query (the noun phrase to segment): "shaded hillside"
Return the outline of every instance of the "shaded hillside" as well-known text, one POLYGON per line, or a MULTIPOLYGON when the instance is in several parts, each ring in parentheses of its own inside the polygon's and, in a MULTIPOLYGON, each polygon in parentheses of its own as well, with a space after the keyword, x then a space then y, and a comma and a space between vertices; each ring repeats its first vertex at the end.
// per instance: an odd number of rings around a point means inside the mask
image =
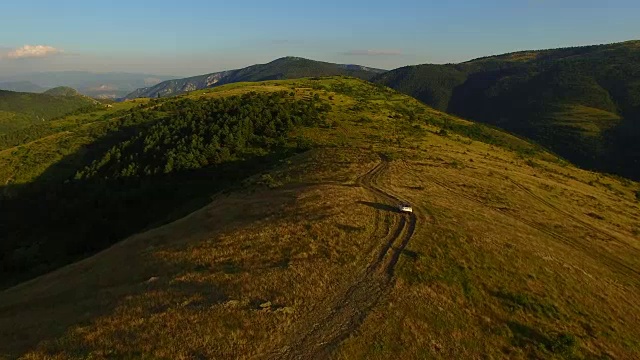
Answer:
POLYGON ((0 135, 6 134, 33 125, 83 109, 92 108, 96 105, 96 101, 87 97, 69 93, 68 89, 52 89, 50 94, 44 94, 24 93, 5 91, 0 90, 0 135))
POLYGON ((328 108, 315 99, 292 101, 294 97, 284 92, 245 95, 220 99, 197 100, 184 99, 163 103, 154 102, 125 111, 109 112, 92 122, 72 121, 78 125, 64 126, 65 120, 56 121, 59 132, 21 147, 5 150, 4 162, 0 161, 4 187, 1 196, 3 208, 8 211, 0 221, 2 249, 1 284, 33 276, 104 248, 130 234, 182 211, 181 207, 189 208, 192 201, 198 204, 210 194, 261 169, 281 157, 296 151, 297 143, 288 141, 286 135, 294 126, 313 126, 322 121, 328 108), (75 148, 78 153, 69 153, 75 148))
POLYGON ((639 357, 640 264, 638 184, 576 168, 511 135, 434 110, 403 94, 356 79, 335 77, 227 85, 174 98, 122 102, 114 106, 134 105, 92 118, 91 114, 55 121, 62 126, 77 122, 78 126, 0 154, 0 183, 8 176, 16 180, 2 189, 3 199, 19 210, 0 224, 17 237, 0 242, 4 276, 48 271, 74 259, 86 259, 0 292, 0 357, 33 359, 138 358, 185 359, 234 358, 277 359, 393 359, 438 358, 587 359, 639 357), (413 214, 396 211, 399 201, 412 203, 413 214), (29 264, 22 273, 5 265, 29 264))
POLYGON ((152 87, 142 88, 137 90, 126 96, 127 99, 142 97, 154 98, 175 95, 186 92, 232 83, 262 81, 267 80, 290 79, 309 77, 343 75, 356 77, 367 80, 385 71, 356 65, 350 65, 336 64, 310 60, 296 57, 284 57, 266 64, 259 64, 240 69, 219 72, 187 78, 166 81, 152 87))
POLYGON ((532 139, 581 166, 640 179, 640 40, 615 44, 537 51, 526 51, 478 59, 459 64, 408 66, 379 75, 373 81, 411 95, 435 108, 473 120, 491 124, 532 139))

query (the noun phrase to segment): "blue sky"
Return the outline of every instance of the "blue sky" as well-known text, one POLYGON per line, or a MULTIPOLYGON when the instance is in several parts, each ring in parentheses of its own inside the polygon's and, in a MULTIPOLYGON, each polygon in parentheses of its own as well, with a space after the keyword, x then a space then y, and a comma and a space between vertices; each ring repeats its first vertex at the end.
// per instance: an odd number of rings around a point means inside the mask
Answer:
POLYGON ((164 1, 86 1, 70 0, 48 1, 23 0, 4 3, 0 15, 0 76, 23 72, 57 70, 124 71, 180 75, 193 75, 261 63, 289 55, 342 63, 354 63, 389 69, 410 64, 458 62, 481 56, 520 50, 616 42, 640 38, 640 1, 622 0, 617 1, 565 0, 455 1, 406 0, 386 1, 334 1, 265 1, 247 0, 225 1, 164 1))

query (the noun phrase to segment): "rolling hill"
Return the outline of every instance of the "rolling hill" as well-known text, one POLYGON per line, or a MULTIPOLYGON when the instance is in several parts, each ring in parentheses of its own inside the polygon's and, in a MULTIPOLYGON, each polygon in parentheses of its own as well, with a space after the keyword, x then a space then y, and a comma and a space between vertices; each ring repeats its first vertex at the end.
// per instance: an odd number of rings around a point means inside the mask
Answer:
POLYGON ((79 95, 73 89, 65 88, 53 88, 42 94, 13 92, 0 90, 0 136, 6 135, 12 132, 19 131, 28 127, 41 124, 46 121, 61 116, 83 109, 92 108, 96 105, 96 101, 85 96, 79 95))
POLYGON ((380 75, 372 80, 412 96, 437 109, 466 118, 497 126, 534 140, 573 162, 584 167, 640 179, 640 40, 613 44, 535 51, 525 51, 477 59, 458 64, 407 66, 380 75))
POLYGON ((61 86, 59 87, 54 88, 44 91, 43 94, 55 96, 72 97, 81 96, 79 92, 77 90, 70 87, 61 86))
POLYGON ((384 72, 384 70, 369 68, 365 66, 336 64, 305 59, 297 57, 284 57, 265 64, 254 65, 241 69, 225 71, 181 79, 169 80, 151 87, 141 88, 124 97, 130 99, 143 97, 152 98, 171 96, 190 91, 198 90, 231 83, 284 79, 290 79, 319 76, 346 75, 368 80, 377 74, 384 72))
POLYGON ((170 98, 126 100, 101 111, 51 121, 61 131, 0 152, 1 199, 7 215, 0 218, 0 272, 5 290, 0 293, 0 358, 180 358, 335 359, 494 358, 637 358, 640 354, 640 305, 635 301, 640 295, 640 203, 635 196, 639 183, 579 169, 517 137, 437 111, 393 90, 354 78, 333 77, 231 84, 170 98), (396 211, 399 201, 410 201, 415 213, 405 214, 396 211))

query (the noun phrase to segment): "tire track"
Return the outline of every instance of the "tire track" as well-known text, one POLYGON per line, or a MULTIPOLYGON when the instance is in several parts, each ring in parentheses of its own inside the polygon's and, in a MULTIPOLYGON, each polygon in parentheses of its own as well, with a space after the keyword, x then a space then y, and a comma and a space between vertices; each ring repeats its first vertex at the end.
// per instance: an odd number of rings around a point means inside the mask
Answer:
MULTIPOLYGON (((379 204, 381 208, 376 208, 376 224, 371 239, 372 243, 381 243, 381 247, 377 255, 373 246, 372 260, 369 264, 345 292, 334 301, 326 315, 316 321, 309 331, 295 337, 291 344, 273 353, 269 354, 268 358, 277 359, 323 359, 329 357, 339 346, 342 342, 348 338, 358 329, 372 309, 380 303, 386 297, 394 282, 394 271, 401 254, 409 242, 417 226, 417 217, 413 214, 404 214, 384 208, 388 206, 379 204), (380 231, 382 222, 388 222, 390 226, 380 231)), ((372 193, 377 202, 395 204, 399 201, 398 197, 383 190, 379 184, 380 175, 388 168, 388 159, 384 159, 356 181, 358 185, 372 193)))
MULTIPOLYGON (((396 234, 387 244, 381 252, 379 256, 379 261, 381 261, 399 238, 402 234, 402 239, 395 249, 393 249, 393 254, 385 268, 388 275, 392 276, 396 265, 401 254, 408 244, 415 231, 417 222, 417 217, 415 213, 401 214, 401 227, 403 231, 396 234)), ((369 176, 365 175, 361 183, 363 187, 368 189, 383 200, 389 202, 396 204, 401 201, 397 196, 387 191, 382 190, 379 186, 379 179, 382 173, 388 169, 389 163, 386 158, 378 165, 379 169, 368 173, 369 176)))
POLYGON ((605 237, 613 240, 632 249, 636 250, 628 244, 612 234, 608 232, 596 227, 589 223, 560 208, 548 201, 542 197, 536 194, 531 190, 525 186, 511 179, 509 179, 510 182, 520 189, 526 193, 531 197, 538 202, 562 215, 571 219, 577 223, 588 229, 592 231, 600 234, 605 237))
POLYGON ((490 206, 475 198, 455 190, 451 188, 446 184, 436 179, 429 175, 424 174, 420 174, 421 177, 427 179, 431 182, 458 196, 488 208, 508 217, 511 219, 524 224, 557 240, 583 253, 595 261, 610 266, 612 270, 626 276, 633 276, 640 280, 640 271, 624 263, 617 258, 608 254, 603 251, 594 254, 594 249, 583 242, 571 238, 553 231, 533 221, 529 220, 524 217, 513 214, 506 209, 501 209, 490 206))

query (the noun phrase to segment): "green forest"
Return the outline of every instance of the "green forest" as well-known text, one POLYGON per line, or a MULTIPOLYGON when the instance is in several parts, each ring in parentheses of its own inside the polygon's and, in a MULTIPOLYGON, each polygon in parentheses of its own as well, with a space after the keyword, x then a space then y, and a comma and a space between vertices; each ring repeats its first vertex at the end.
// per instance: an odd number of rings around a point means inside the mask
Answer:
POLYGON ((53 166, 32 183, 24 185, 7 185, 1 195, 2 213, 0 220, 0 287, 6 287, 94 253, 133 233, 176 219, 207 203, 210 195, 230 186, 236 186, 241 179, 257 173, 294 152, 306 149, 306 143, 288 140, 287 134, 297 126, 317 126, 324 123, 326 113, 332 107, 316 97, 298 101, 288 92, 265 94, 249 93, 244 95, 217 99, 188 99, 154 100, 146 106, 140 106, 119 114, 109 114, 117 119, 104 129, 99 141, 53 166), (60 180, 60 174, 71 174, 60 180))

